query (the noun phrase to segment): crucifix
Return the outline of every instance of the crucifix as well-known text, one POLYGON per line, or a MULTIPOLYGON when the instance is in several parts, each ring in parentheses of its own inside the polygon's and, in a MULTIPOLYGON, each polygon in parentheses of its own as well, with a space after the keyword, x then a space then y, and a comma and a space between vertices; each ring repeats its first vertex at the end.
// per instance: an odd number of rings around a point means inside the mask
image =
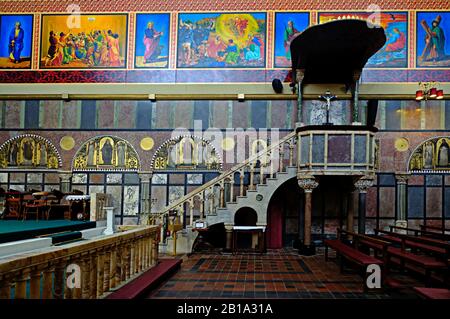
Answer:
POLYGON ((331 99, 332 100, 338 97, 334 95, 331 95, 331 91, 327 90, 324 95, 319 96, 319 98, 327 100, 326 101, 326 122, 322 124, 325 125, 333 125, 333 123, 330 123, 329 119, 329 115, 331 103, 331 99))

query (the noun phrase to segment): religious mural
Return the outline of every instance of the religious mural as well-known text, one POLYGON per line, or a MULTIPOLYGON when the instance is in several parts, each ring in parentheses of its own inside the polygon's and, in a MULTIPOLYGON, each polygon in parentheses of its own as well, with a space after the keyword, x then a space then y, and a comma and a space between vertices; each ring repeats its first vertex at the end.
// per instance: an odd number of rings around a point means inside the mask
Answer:
POLYGON ((450 65, 450 39, 450 12, 419 12, 417 15, 416 37, 417 67, 449 67, 450 65))
POLYGON ((73 161, 73 170, 139 170, 139 164, 138 155, 130 143, 120 138, 112 136, 100 136, 86 142, 77 153, 73 161))
POLYGON ((139 68, 167 68, 169 61, 169 41, 170 37, 169 33, 170 27, 170 13, 150 13, 148 14, 137 14, 136 17, 135 50, 135 66, 139 68))
POLYGON ((290 45, 293 39, 309 26, 309 12, 277 12, 275 15, 275 33, 274 66, 284 68, 291 67, 291 58, 290 45))
POLYGON ((266 13, 180 13, 178 19, 177 66, 183 68, 222 68, 245 67, 265 67, 266 33, 266 13))
POLYGON ((61 158, 55 146, 48 140, 40 136, 31 134, 25 134, 10 139, 0 146, 0 168, 41 168, 56 169, 61 166, 61 158))
POLYGON ((178 136, 180 137, 173 138, 163 143, 156 152, 152 160, 152 166, 154 170, 175 170, 179 169, 188 170, 198 170, 202 169, 215 170, 221 169, 221 161, 220 156, 210 142, 195 136, 178 136))
POLYGON ((417 148, 411 156, 409 162, 409 171, 421 171, 444 170, 450 169, 449 154, 450 156, 450 137, 440 137, 426 141, 417 148))
POLYGON ((346 19, 359 19, 366 20, 372 24, 379 25, 384 28, 387 40, 384 46, 374 55, 367 62, 366 67, 371 68, 388 68, 392 67, 399 68, 406 68, 408 65, 407 57, 408 57, 408 12, 383 12, 379 13, 379 18, 370 12, 319 12, 319 23, 323 23, 335 20, 346 19))
POLYGON ((31 68, 32 41, 33 37, 33 15, 0 15, 0 68, 13 69, 24 69, 31 68))
POLYGON ((41 52, 40 63, 40 68, 124 68, 126 64, 127 40, 127 14, 106 14, 56 15, 42 15, 41 43, 40 48, 41 52))

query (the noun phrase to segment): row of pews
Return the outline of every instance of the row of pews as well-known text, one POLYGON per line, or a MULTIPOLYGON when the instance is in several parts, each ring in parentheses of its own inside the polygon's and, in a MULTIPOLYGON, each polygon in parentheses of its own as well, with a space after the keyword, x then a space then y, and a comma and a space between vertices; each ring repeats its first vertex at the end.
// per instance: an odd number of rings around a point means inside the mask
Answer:
POLYGON ((64 193, 57 190, 53 190, 49 192, 41 191, 33 191, 23 192, 11 189, 7 191, 0 189, 0 218, 6 220, 6 219, 27 220, 32 218, 36 220, 62 219, 71 220, 85 220, 89 218, 89 196, 85 195, 81 192, 76 190, 70 193, 64 193))
POLYGON ((338 229, 337 239, 328 239, 324 241, 325 249, 325 260, 329 260, 329 248, 333 249, 336 253, 336 258, 340 264, 341 272, 344 271, 344 265, 350 263, 359 269, 364 278, 363 285, 364 292, 368 290, 366 282, 367 278, 370 274, 366 272, 368 265, 378 265, 381 269, 382 288, 400 289, 408 288, 393 278, 392 274, 397 271, 420 278, 425 287, 411 287, 418 294, 423 297, 433 299, 441 299, 446 296, 450 300, 450 235, 446 229, 423 227, 418 229, 390 226, 389 230, 375 229, 373 235, 364 235, 338 229))

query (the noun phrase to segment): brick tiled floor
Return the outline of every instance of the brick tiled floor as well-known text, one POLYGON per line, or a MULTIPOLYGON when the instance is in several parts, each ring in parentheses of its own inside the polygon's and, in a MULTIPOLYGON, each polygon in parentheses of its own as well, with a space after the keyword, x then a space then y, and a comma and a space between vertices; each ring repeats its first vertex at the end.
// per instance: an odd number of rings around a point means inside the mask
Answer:
MULTIPOLYGON (((267 254, 261 255, 243 254, 239 255, 203 254, 196 254, 184 258, 180 271, 150 294, 148 298, 294 298, 362 298, 366 299, 395 298, 407 298, 412 296, 407 293, 399 295, 388 291, 380 293, 363 293, 362 283, 363 279, 355 270, 347 269, 344 273, 340 273, 338 264, 332 260, 325 262, 322 249, 318 249, 318 254, 310 257, 303 257, 298 255, 296 250, 287 249, 269 250, 267 254)), ((396 279, 405 282, 411 279, 397 275, 396 279)))

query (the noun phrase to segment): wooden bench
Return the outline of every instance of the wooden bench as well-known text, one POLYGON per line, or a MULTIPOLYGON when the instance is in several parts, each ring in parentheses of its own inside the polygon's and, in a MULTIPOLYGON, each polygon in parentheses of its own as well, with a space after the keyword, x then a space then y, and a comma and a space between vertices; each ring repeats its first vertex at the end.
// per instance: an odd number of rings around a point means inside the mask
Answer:
POLYGON ((428 238, 432 238, 445 241, 450 241, 450 234, 440 233, 436 232, 428 231, 424 229, 417 229, 405 227, 403 227, 391 225, 390 227, 389 225, 391 233, 396 231, 394 230, 398 230, 404 232, 405 234, 412 233, 414 236, 419 237, 428 238))
POLYGON ((169 277, 180 268, 182 261, 181 259, 160 259, 157 265, 151 268, 147 271, 132 281, 107 296, 106 299, 135 299, 143 297, 150 292, 151 289, 153 289, 162 282, 169 277))
POLYGON ((433 288, 417 287, 413 287, 413 290, 417 292, 421 297, 428 299, 450 299, 450 291, 449 289, 441 288, 433 288))
POLYGON ((420 227, 420 229, 426 231, 428 229, 432 230, 437 231, 442 234, 447 234, 445 233, 450 232, 450 229, 448 228, 443 227, 439 226, 425 225, 421 224, 420 227))
MULTIPOLYGON (((336 251, 336 255, 338 260, 339 260, 341 273, 344 269, 344 261, 342 257, 351 262, 363 268, 364 272, 363 279, 364 277, 363 289, 366 293, 367 289, 366 281, 367 279, 367 274, 366 270, 368 266, 373 264, 378 265, 384 270, 384 261, 374 257, 366 254, 358 250, 360 240, 372 240, 366 236, 344 231, 339 229, 338 229, 338 239, 328 240, 324 240, 325 250, 325 260, 328 261, 329 260, 328 253, 328 249, 330 248, 336 251), (353 247, 341 241, 342 235, 351 236, 353 239, 353 247)), ((377 240, 381 245, 385 245, 387 250, 388 243, 377 240)), ((384 275, 382 275, 382 280, 384 279, 384 275)))
MULTIPOLYGON (((448 271, 449 273, 448 259, 450 248, 450 244, 443 242, 439 242, 440 247, 431 245, 431 242, 429 238, 418 237, 395 233, 378 229, 375 229, 375 234, 386 234, 377 238, 379 238, 396 243, 400 243, 400 248, 394 247, 388 247, 387 252, 388 257, 386 261, 387 264, 394 263, 398 264, 402 269, 407 268, 416 272, 416 267, 408 267, 408 265, 418 266, 420 270, 423 268, 427 287, 430 285, 432 272, 440 271, 444 271, 444 281, 448 281, 448 271), (408 251, 407 247, 414 249, 420 248, 421 250, 430 251, 434 253, 439 253, 439 258, 425 255, 420 255, 408 251), (445 251, 441 251, 443 247, 445 251)), ((439 243, 432 242, 436 245, 439 243)))

